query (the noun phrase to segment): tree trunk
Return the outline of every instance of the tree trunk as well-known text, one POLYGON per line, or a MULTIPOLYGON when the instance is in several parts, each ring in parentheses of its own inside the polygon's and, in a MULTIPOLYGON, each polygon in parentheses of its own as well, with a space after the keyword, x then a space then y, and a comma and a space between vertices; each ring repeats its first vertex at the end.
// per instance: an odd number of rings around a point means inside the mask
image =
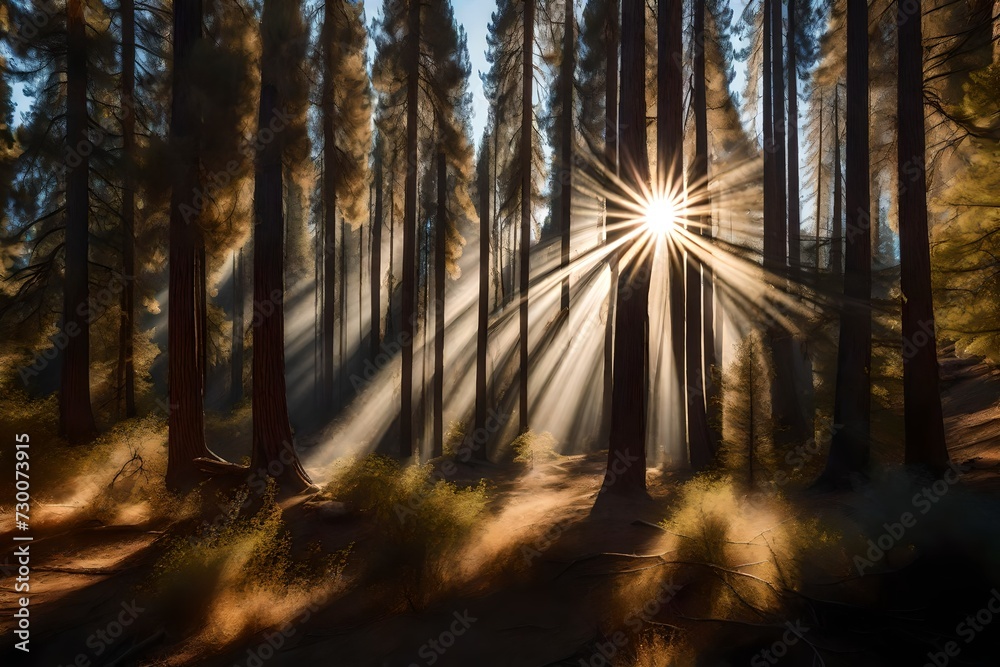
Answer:
POLYGON ((205 244, 203 233, 200 233, 197 238, 198 247, 197 254, 197 289, 196 287, 198 325, 200 330, 200 338, 202 342, 198 359, 203 392, 207 386, 208 364, 208 322, 207 311, 208 299, 207 276, 207 260, 205 244))
POLYGON ((370 347, 370 359, 373 363, 380 352, 382 341, 381 318, 381 284, 382 268, 381 264, 382 236, 382 228, 384 213, 384 145, 383 140, 380 135, 376 142, 375 157, 375 207, 374 218, 371 229, 370 310, 370 347))
POLYGON ((135 390, 134 342, 135 243, 135 184, 134 171, 136 167, 135 106, 134 94, 135 78, 135 33, 134 0, 121 0, 122 37, 122 79, 121 83, 122 99, 123 164, 122 219, 123 247, 123 288, 121 304, 121 348, 126 418, 136 417, 135 390))
POLYGON ((348 228, 345 216, 341 214, 340 223, 340 244, 339 248, 340 256, 339 295, 338 350, 338 394, 341 398, 341 404, 344 404, 347 391, 348 373, 346 353, 347 319, 347 293, 348 275, 346 257, 346 253, 348 245, 348 228))
POLYGON ((233 254, 233 302, 232 341, 230 391, 230 401, 235 407, 243 398, 243 383, 245 320, 245 300, 244 289, 245 281, 243 249, 241 248, 233 254))
POLYGON ((323 32, 324 80, 321 101, 323 132, 323 169, 321 190, 323 199, 323 263, 321 349, 323 388, 323 405, 326 410, 333 410, 335 402, 335 353, 336 273, 337 267, 335 238, 337 218, 337 175, 335 169, 337 163, 336 128, 334 124, 335 112, 335 87, 337 83, 334 64, 336 44, 334 40, 336 3, 331 0, 325 1, 323 32))
MULTIPOLYGON (((702 290, 703 264, 693 252, 687 252, 686 345, 687 415, 690 451, 695 454, 692 458, 701 468, 715 457, 715 444, 707 416, 705 397, 706 380, 702 376, 704 368, 702 353, 704 338, 703 326, 707 315, 703 310, 707 296, 702 290)), ((705 72, 705 0, 697 0, 694 4, 693 31, 694 36, 693 73, 693 103, 695 123, 695 152, 691 167, 690 181, 693 186, 692 206, 695 213, 693 224, 688 226, 690 233, 711 236, 711 202, 708 192, 708 154, 707 99, 705 72)))
POLYGON ((200 160, 198 148, 199 114, 197 96, 192 87, 195 49, 202 38, 203 0, 174 0, 174 43, 170 139, 175 161, 169 228, 168 367, 169 394, 168 417, 169 425, 167 487, 174 490, 183 490, 191 487, 200 476, 194 459, 215 457, 206 447, 204 431, 204 390, 201 363, 202 333, 198 316, 198 285, 199 209, 194 206, 196 192, 200 187, 200 160))
POLYGON ((843 483, 853 474, 863 472, 868 464, 870 447, 871 351, 871 246, 869 126, 868 9, 866 0, 847 0, 847 11, 846 198, 847 216, 844 285, 844 306, 841 319, 834 412, 834 423, 844 426, 833 435, 824 479, 835 484, 843 483))
MULTIPOLYGON (((710 262, 702 264, 703 278, 703 304, 702 308, 704 357, 703 364, 706 414, 713 443, 719 443, 722 438, 720 384, 717 380, 719 353, 717 349, 715 279, 714 265, 710 262)), ((694 80, 696 143, 696 164, 699 160, 704 165, 703 174, 705 183, 703 200, 704 212, 701 229, 701 234, 710 240, 714 237, 714 224, 708 167, 707 84, 705 72, 705 25, 706 9, 704 0, 697 0, 695 11, 695 33, 702 36, 695 41, 694 80)))
MULTIPOLYGON (((618 150, 617 145, 619 84, 618 80, 619 20, 619 0, 610 0, 610 5, 606 30, 606 51, 605 66, 606 70, 605 107, 606 116, 605 133, 604 159, 609 174, 618 175, 618 150)), ((619 274, 619 257, 617 252, 613 252, 608 257, 610 282, 605 330, 603 376, 602 409, 599 442, 603 446, 609 442, 611 425, 613 390, 614 328, 619 274)), ((612 233, 609 229, 609 216, 613 206, 607 197, 605 203, 605 245, 610 242, 612 233)))
POLYGON ((834 185, 833 217, 830 241, 830 254, 829 258, 831 270, 836 277, 841 277, 843 273, 843 182, 841 148, 839 92, 839 81, 835 88, 834 117, 834 185))
POLYGON ((797 272, 801 265, 801 223, 799 161, 798 102, 797 59, 796 46, 798 37, 797 33, 796 0, 789 0, 788 5, 787 47, 788 55, 788 142, 788 199, 788 236, 789 264, 793 272, 797 272))
POLYGON ((437 158, 437 205, 435 225, 435 248, 434 253, 435 267, 435 336, 434 399, 432 457, 440 457, 443 453, 444 434, 443 423, 443 408, 445 329, 445 302, 447 215, 446 206, 447 168, 444 150, 439 146, 437 158))
MULTIPOLYGON (((623 259, 630 248, 634 252, 622 266, 616 314, 614 350, 614 370, 611 427, 607 470, 601 493, 645 495, 647 402, 649 385, 649 335, 648 296, 652 259, 648 248, 639 247, 634 238, 622 252, 623 259)), ((624 171, 635 190, 641 191, 649 185, 649 169, 646 145, 645 20, 645 2, 641 0, 625 0, 623 4, 622 25, 622 69, 619 135, 624 171)))
POLYGON ((788 257, 787 244, 787 203, 786 162, 785 93, 784 62, 782 44, 782 9, 783 3, 779 0, 772 0, 770 4, 771 14, 771 27, 772 103, 774 130, 774 139, 773 148, 775 160, 775 200, 775 212, 771 222, 775 227, 775 233, 778 243, 775 256, 778 262, 777 266, 783 270, 788 257))
POLYGON ((499 129, 502 124, 502 110, 497 107, 497 117, 494 130, 493 169, 490 186, 493 193, 493 218, 496 231, 496 265, 497 277, 495 290, 496 296, 496 303, 502 305, 506 304, 506 292, 504 280, 503 255, 504 247, 503 240, 503 231, 498 210, 499 204, 499 194, 497 190, 499 186, 498 158, 499 152, 499 129))
POLYGON ((97 434, 91 403, 89 354, 89 167, 88 150, 76 150, 75 147, 89 145, 87 95, 88 84, 86 30, 83 0, 67 0, 67 63, 66 86, 67 103, 66 116, 66 133, 69 156, 67 163, 65 253, 64 300, 61 327, 66 346, 63 354, 60 393, 60 433, 74 444, 90 442, 97 434))
POLYGON ((413 343, 416 297, 415 285, 416 273, 416 257, 415 236, 417 223, 418 107, 420 44, 420 3, 411 0, 409 10, 409 51, 407 80, 406 163, 403 233, 402 315, 401 332, 402 356, 400 435, 400 454, 403 459, 413 456, 413 411, 412 402, 413 380, 413 343))
POLYGON ((817 188, 816 201, 815 242, 814 252, 815 254, 815 266, 817 275, 821 269, 821 246, 820 242, 821 236, 822 196, 823 141, 823 123, 825 110, 823 104, 823 99, 822 92, 820 92, 819 105, 819 127, 818 138, 816 188, 817 188))
POLYGON ((773 270, 778 260, 778 244, 784 240, 777 236, 776 220, 777 216, 776 201, 777 193, 776 178, 776 166, 774 152, 775 142, 773 116, 773 106, 774 102, 772 80, 773 72, 771 62, 772 45, 771 34, 772 30, 771 7, 774 0, 762 0, 762 54, 763 151, 762 155, 763 171, 763 262, 766 269, 773 270))
POLYGON ((560 149, 561 177, 558 182, 561 187, 559 209, 560 216, 561 248, 560 266, 563 273, 561 296, 561 309, 568 315, 570 307, 570 279, 569 274, 572 212, 574 113, 575 41, 573 2, 567 0, 565 4, 564 26, 563 57, 560 76, 562 85, 561 96, 562 114, 560 136, 561 144, 560 149))
MULTIPOLYGON (((268 476, 275 478, 284 491, 299 492, 312 484, 300 463, 294 447, 287 406, 284 354, 284 277, 282 181, 282 158, 281 141, 277 140, 262 148, 257 157, 254 198, 256 223, 254 229, 254 264, 253 389, 252 393, 253 435, 252 470, 266 470, 268 476)), ((265 35, 263 42, 259 128, 265 128, 273 123, 281 107, 277 88, 268 75, 269 60, 275 56, 268 50, 269 40, 265 35)), ((262 32, 267 28, 262 20, 262 32)), ((264 17, 269 13, 265 6, 264 17)))
POLYGON ((939 473, 947 466, 949 459, 943 424, 930 271, 925 161, 926 145, 923 100, 923 77, 921 8, 918 0, 916 10, 909 6, 899 12, 897 104, 898 108, 898 143, 899 223, 902 307, 905 456, 906 463, 926 467, 939 473))
POLYGON ((524 434, 529 428, 529 408, 528 385, 529 361, 528 321, 531 233, 531 207, 532 185, 531 175, 533 119, 533 89, 534 65, 533 56, 535 0, 524 0, 522 95, 520 157, 521 179, 521 199, 519 289, 519 343, 520 357, 519 380, 519 431, 524 434))
MULTIPOLYGON (((490 205, 491 183, 488 154, 482 154, 480 160, 484 166, 480 171, 479 194, 480 198, 479 293, 477 339, 476 395, 475 424, 472 442, 473 448, 471 453, 474 458, 484 461, 487 457, 486 430, 488 403, 488 371, 487 367, 489 312, 489 269, 490 247, 490 205), (483 441, 477 442, 480 437, 483 441)), ((483 152, 488 153, 488 141, 483 143, 483 152)))
MULTIPOLYGON (((683 4, 681 0, 661 0, 658 4, 658 68, 657 121, 658 189, 663 189, 666 196, 677 197, 683 188, 683 72, 674 56, 683 52, 682 23, 683 4)), ((678 422, 672 433, 689 446, 689 459, 692 466, 699 469, 708 463, 710 456, 702 441, 692 443, 685 427, 688 405, 685 366, 686 339, 685 320, 684 252, 680 243, 670 242, 668 246, 668 274, 671 348, 674 374, 673 406, 669 413, 678 422)))

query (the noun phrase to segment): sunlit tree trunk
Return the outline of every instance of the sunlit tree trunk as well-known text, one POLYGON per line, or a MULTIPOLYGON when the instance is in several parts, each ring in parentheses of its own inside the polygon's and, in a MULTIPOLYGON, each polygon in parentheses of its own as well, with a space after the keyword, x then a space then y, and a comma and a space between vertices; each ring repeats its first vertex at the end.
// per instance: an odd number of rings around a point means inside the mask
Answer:
POLYGON ((898 109, 898 142, 899 224, 902 308, 905 457, 907 464, 924 466, 939 473, 946 467, 949 459, 945 438, 939 384, 939 370, 936 345, 935 324, 931 286, 925 162, 926 146, 923 100, 923 77, 921 3, 916 0, 916 7, 909 5, 899 9, 897 105, 898 109))
POLYGON ((520 357, 519 380, 519 430, 523 433, 529 429, 529 398, 528 393, 529 359, 528 321, 531 233, 532 159, 534 51, 534 26, 535 0, 523 0, 523 56, 520 157, 521 179, 520 257, 519 272, 519 345, 520 357))
POLYGON ((86 25, 83 0, 67 0, 66 133, 68 150, 67 154, 65 260, 63 313, 61 327, 67 345, 63 351, 60 392, 60 432, 72 443, 84 443, 93 439, 97 433, 91 403, 90 383, 89 278, 89 151, 73 148, 89 144, 87 97, 88 86, 86 25))
POLYGON ((419 2, 411 0, 408 15, 409 35, 407 73, 406 167, 404 203, 403 238, 402 315, 401 331, 402 357, 400 431, 400 456, 408 459, 413 453, 413 340, 415 324, 416 288, 416 251, 415 238, 417 223, 418 110, 420 42, 421 19, 419 2))
POLYGON ((833 436, 824 478, 831 483, 841 483, 854 473, 863 472, 868 465, 870 448, 871 352, 871 245, 869 127, 868 10, 867 0, 847 0, 846 197, 847 218, 844 281, 844 305, 841 317, 833 423, 843 426, 833 436))
MULTIPOLYGON (((622 253, 623 261, 618 288, 619 294, 615 325, 613 397, 608 462, 602 493, 627 494, 645 494, 646 453, 645 449, 649 371, 649 334, 648 295, 652 260, 651 253, 633 240, 622 253), (625 255, 629 247, 637 252, 625 255)), ((645 4, 643 0, 624 0, 622 18, 622 66, 619 138, 623 171, 631 186, 638 190, 649 185, 649 170, 646 144, 645 19, 645 4)))

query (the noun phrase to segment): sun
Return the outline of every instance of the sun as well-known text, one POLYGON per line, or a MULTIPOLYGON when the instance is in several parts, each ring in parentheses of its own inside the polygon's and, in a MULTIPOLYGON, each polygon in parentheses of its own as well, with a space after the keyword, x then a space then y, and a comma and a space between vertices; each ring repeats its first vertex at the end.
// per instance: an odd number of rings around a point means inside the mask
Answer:
POLYGON ((646 205, 644 224, 652 233, 663 236, 671 234, 678 224, 679 211, 673 200, 666 196, 659 195, 653 198, 646 205))

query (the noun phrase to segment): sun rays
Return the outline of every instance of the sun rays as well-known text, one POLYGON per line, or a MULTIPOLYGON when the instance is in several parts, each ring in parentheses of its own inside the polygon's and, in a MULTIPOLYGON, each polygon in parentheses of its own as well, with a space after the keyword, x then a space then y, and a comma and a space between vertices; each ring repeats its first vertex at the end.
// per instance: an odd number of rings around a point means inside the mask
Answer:
MULTIPOLYGON (((535 432, 552 432, 562 453, 580 453, 599 444, 605 340, 614 312, 610 304, 616 272, 638 262, 650 270, 649 333, 651 376, 649 411, 654 415, 646 442, 651 466, 685 460, 684 415, 671 414, 678 388, 670 351, 670 299, 668 287, 671 266, 695 264, 711 277, 717 304, 713 320, 726 342, 718 351, 720 364, 728 362, 730 343, 750 329, 779 325, 793 332, 824 301, 808 284, 764 268, 760 255, 762 224, 756 204, 759 159, 715 165, 712 184, 687 182, 684 175, 659 174, 650 183, 609 172, 601 158, 591 155, 576 173, 570 262, 564 266, 555 245, 542 239, 532 247, 529 316, 530 375, 529 380, 530 426, 535 432), (559 292, 566 277, 571 285, 571 309, 561 314, 559 292)), ((305 458, 317 472, 339 456, 374 451, 390 433, 398 411, 398 359, 393 359, 365 382, 344 418, 330 429, 305 458)), ((466 420, 474 407, 477 280, 461 280, 448 284, 445 422, 466 420)), ((507 385, 516 374, 518 293, 491 305, 488 373, 491 380, 491 404, 506 420, 489 436, 493 446, 503 446, 516 437, 515 394, 507 385)), ((417 337, 414 347, 415 364, 422 368, 434 352, 417 337)), ((471 252, 461 258, 463 275, 476 275, 479 258, 471 252)), ((422 460, 429 456, 429 432, 419 437, 422 460)))

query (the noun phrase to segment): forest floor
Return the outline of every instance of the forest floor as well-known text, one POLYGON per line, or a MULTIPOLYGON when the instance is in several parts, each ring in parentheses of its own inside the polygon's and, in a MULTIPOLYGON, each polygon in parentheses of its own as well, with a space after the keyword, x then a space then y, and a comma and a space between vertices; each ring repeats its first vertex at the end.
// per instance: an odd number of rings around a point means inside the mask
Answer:
MULTIPOLYGON (((952 457, 962 471, 955 484, 929 493, 928 512, 911 492, 921 485, 890 472, 860 491, 818 495, 790 485, 783 498, 756 501, 718 480, 692 481, 686 472, 649 471, 649 500, 616 500, 594 511, 607 454, 559 457, 524 464, 460 466, 447 478, 459 486, 489 479, 485 509, 475 517, 466 539, 435 546, 387 533, 385 520, 339 503, 336 492, 279 502, 284 549, 300 555, 312 549, 343 556, 332 577, 278 588, 255 579, 261 567, 254 559, 272 543, 245 539, 222 565, 191 557, 201 545, 193 541, 184 558, 201 564, 169 582, 163 571, 180 538, 196 534, 200 518, 226 512, 205 504, 198 513, 139 512, 112 520, 93 518, 71 501, 38 507, 31 546, 31 660, 2 663, 62 666, 200 665, 244 667, 330 665, 388 667, 420 665, 500 666, 814 664, 839 665, 996 665, 1000 628, 988 606, 1000 584, 1000 530, 1000 372, 976 361, 943 359, 943 398, 952 457), (916 524, 900 527, 908 510, 916 524)), ((11 584, 12 561, 8 556, 0 604, 0 655, 14 656, 11 618, 18 601, 11 584)))

